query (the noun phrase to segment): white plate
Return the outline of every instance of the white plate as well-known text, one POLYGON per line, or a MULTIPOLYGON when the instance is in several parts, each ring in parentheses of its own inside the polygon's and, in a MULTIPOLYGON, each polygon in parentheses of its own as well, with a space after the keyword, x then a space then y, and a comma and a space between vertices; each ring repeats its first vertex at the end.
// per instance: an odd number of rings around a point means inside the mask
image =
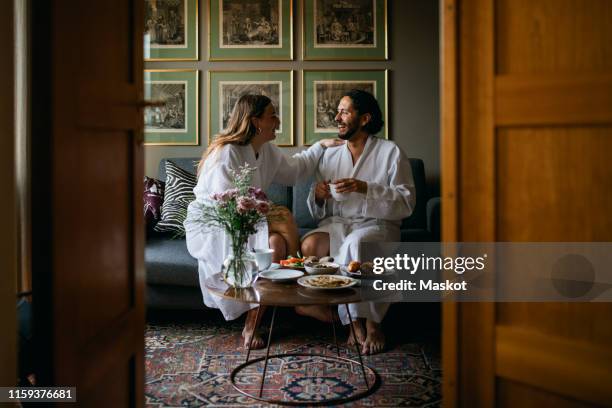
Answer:
POLYGON ((350 277, 346 277, 334 275, 312 275, 310 276, 305 276, 298 279, 298 284, 306 288, 313 289, 328 290, 332 290, 345 289, 353 286, 358 284, 358 280, 350 277), (340 279, 349 280, 349 283, 345 285, 336 287, 327 287, 315 286, 309 283, 310 281, 319 278, 333 278, 340 279))
POLYGON ((364 275, 359 272, 357 273, 353 272, 349 272, 346 266, 341 266, 340 271, 343 276, 351 277, 359 279, 374 279, 388 276, 392 275, 396 272, 395 271, 390 269, 387 269, 381 274, 364 275))
POLYGON ((276 282, 284 282, 291 281, 303 276, 304 274, 303 272, 291 269, 277 269, 273 270, 267 270, 259 273, 259 277, 266 279, 276 282))

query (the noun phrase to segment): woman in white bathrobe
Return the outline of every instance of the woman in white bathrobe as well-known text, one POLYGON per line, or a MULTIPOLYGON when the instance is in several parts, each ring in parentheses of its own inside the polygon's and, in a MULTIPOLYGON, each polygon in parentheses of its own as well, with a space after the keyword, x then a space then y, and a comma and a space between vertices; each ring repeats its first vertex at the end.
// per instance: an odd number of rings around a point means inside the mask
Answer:
MULTIPOLYGON (((206 306, 220 309, 226 320, 233 320, 249 310, 243 336, 247 347, 250 340, 250 335, 258 325, 256 318, 256 304, 249 304, 223 299, 208 292, 204 285, 204 279, 220 271, 223 261, 229 254, 231 248, 229 236, 221 229, 206 226, 201 220, 201 205, 208 203, 211 194, 224 191, 233 187, 231 175, 231 171, 247 163, 256 169, 252 175, 251 185, 265 190, 273 183, 292 185, 313 175, 318 162, 326 147, 344 143, 337 139, 326 139, 312 146, 307 150, 287 159, 276 145, 267 143, 275 139, 275 132, 280 123, 274 106, 268 97, 260 95, 244 95, 238 101, 233 110, 226 129, 216 137, 204 154, 198 170, 198 182, 194 190, 196 200, 189 205, 185 225, 187 246, 191 255, 198 260, 200 284, 206 306)), ((265 222, 258 226, 258 231, 249 238, 248 248, 271 248, 275 250, 275 259, 284 258, 292 248, 297 248, 297 234, 294 238, 296 243, 286 241, 292 239, 275 232, 270 232, 265 222)), ((256 333, 252 345, 253 349, 264 347, 263 339, 256 333)), ((288 210, 284 217, 290 217, 288 210)), ((293 219, 286 219, 289 224, 293 219)))

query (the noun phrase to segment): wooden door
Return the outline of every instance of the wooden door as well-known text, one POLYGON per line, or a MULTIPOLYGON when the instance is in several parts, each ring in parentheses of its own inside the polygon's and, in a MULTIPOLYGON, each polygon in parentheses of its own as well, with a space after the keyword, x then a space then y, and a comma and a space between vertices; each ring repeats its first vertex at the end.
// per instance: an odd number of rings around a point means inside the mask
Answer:
MULTIPOLYGON (((443 162, 443 240, 450 241, 612 241, 612 25, 612 2, 607 0, 442 0, 443 162)), ((612 404, 612 303, 479 303, 475 304, 448 304, 444 306, 443 345, 445 406, 574 407, 612 404)))
POLYGON ((32 179, 33 273, 35 338, 37 342, 38 381, 42 385, 76 386, 78 405, 86 407, 115 407, 144 406, 144 287, 142 201, 143 155, 142 114, 143 78, 142 2, 134 0, 109 0, 94 2, 78 0, 33 2, 32 85, 33 94, 32 179))

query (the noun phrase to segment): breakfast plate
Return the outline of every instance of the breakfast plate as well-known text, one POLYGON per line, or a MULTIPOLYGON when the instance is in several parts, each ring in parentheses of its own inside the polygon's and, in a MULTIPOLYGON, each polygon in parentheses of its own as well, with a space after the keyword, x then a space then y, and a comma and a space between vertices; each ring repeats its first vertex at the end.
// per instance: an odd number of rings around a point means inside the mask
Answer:
POLYGON ((378 279, 389 276, 394 275, 395 271, 391 269, 387 269, 381 274, 363 274, 360 270, 353 272, 348 271, 347 266, 341 266, 340 271, 342 275, 359 279, 378 279))
POLYGON ((287 282, 292 281, 298 278, 303 276, 304 274, 303 272, 292 269, 286 269, 281 269, 267 270, 259 273, 259 277, 270 280, 274 282, 287 282))
POLYGON ((343 289, 351 287, 357 284, 359 281, 353 278, 349 277, 334 275, 312 275, 308 276, 305 276, 298 279, 298 284, 303 287, 311 289, 330 290, 343 289))

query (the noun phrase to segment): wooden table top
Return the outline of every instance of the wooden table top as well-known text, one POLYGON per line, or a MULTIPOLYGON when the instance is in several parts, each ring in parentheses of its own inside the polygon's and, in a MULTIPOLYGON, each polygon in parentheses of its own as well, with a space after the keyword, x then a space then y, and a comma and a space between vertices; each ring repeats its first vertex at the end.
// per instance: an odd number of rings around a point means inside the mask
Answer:
POLYGON ((324 305, 333 305, 364 302, 369 301, 387 301, 388 295, 383 292, 374 290, 369 287, 354 286, 346 289, 326 290, 312 289, 301 287, 296 281, 284 283, 273 282, 263 278, 258 279, 251 288, 243 289, 234 289, 224 282, 220 273, 205 279, 205 287, 216 295, 228 299, 232 299, 240 302, 279 306, 324 305))

